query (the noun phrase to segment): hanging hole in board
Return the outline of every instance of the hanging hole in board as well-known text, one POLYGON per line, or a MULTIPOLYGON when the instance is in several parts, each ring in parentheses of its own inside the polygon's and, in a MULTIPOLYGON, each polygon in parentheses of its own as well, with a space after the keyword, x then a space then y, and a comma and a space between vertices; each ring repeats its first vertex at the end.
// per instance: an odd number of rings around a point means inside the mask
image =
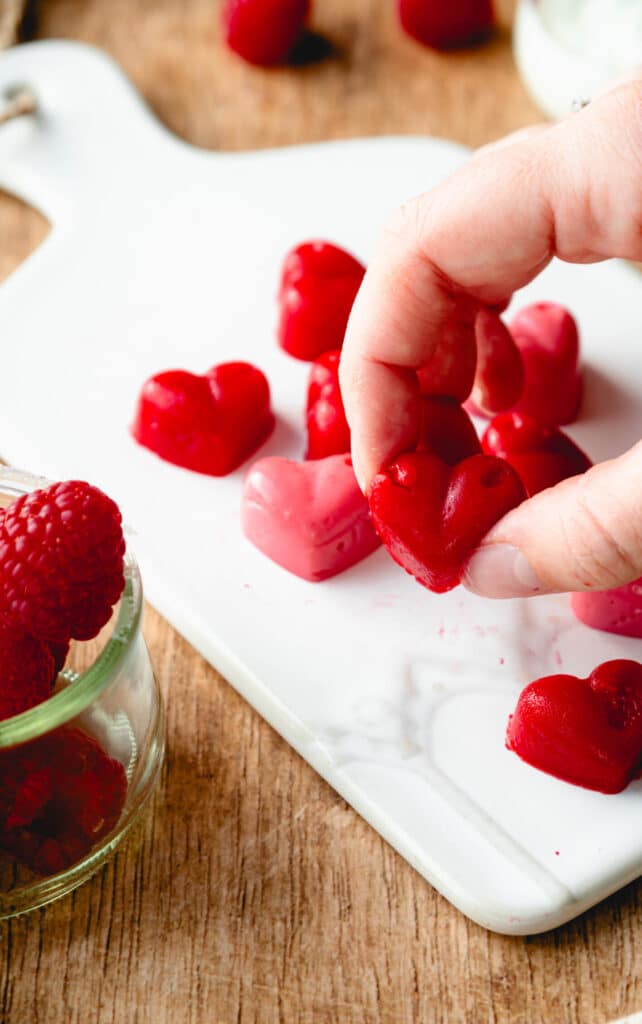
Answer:
POLYGON ((35 113, 37 106, 36 96, 28 86, 19 85, 4 89, 0 103, 0 126, 14 119, 35 113))

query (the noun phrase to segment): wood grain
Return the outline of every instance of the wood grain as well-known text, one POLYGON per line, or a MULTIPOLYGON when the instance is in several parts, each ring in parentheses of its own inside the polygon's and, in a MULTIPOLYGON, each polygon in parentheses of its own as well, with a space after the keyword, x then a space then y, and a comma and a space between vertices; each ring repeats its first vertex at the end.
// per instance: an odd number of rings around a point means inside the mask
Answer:
MULTIPOLYGON (((408 1024, 597 1024, 642 1007, 641 924, 642 884, 634 884, 576 922, 542 938, 510 939, 487 933, 454 910, 370 829, 153 610, 147 609, 146 634, 168 709, 168 757, 151 816, 136 838, 99 875, 72 896, 44 911, 0 925, 0 1020, 5 1024, 113 1022, 132 1024, 408 1024)), ((444 57, 427 52, 400 34, 391 0, 317 0, 314 25, 334 43, 334 56, 319 65, 269 72, 248 68, 223 50, 218 35, 218 5, 207 0, 44 0, 36 10, 40 35, 79 38, 105 48, 121 62, 161 118, 180 135, 202 146, 236 149, 387 132, 434 133, 477 145, 538 119, 515 74, 506 33, 480 51, 444 57)), ((42 239, 48 225, 14 200, 0 200, 0 274, 4 274, 42 239)), ((508 25, 512 3, 505 3, 501 16, 508 25)))

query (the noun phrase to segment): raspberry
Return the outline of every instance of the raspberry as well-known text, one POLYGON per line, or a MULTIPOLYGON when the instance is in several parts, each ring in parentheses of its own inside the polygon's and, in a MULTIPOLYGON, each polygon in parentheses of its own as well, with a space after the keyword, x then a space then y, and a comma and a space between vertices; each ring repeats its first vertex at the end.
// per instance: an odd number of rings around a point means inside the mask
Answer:
POLYGON ((65 869, 86 855, 94 845, 114 828, 120 817, 127 793, 127 780, 123 765, 107 755, 95 739, 75 727, 63 726, 55 732, 22 747, 0 752, 0 847, 38 874, 49 875, 65 869))
POLYGON ((309 11, 309 0, 228 0, 223 10, 223 26, 226 43, 236 53, 250 63, 262 66, 268 66, 283 63, 289 55, 302 31, 309 11))
POLYGON ((55 484, 21 497, 11 504, 0 517, 0 618, 7 627, 26 632, 55 644, 65 643, 71 638, 86 640, 94 637, 108 620, 124 586, 123 559, 125 549, 120 513, 114 502, 99 490, 84 482, 70 481, 55 484))
POLYGON ((54 660, 54 673, 53 682, 55 682, 59 672, 61 672, 65 665, 69 650, 69 641, 53 643, 48 644, 54 660))
POLYGON ((44 765, 43 767, 37 768, 26 774, 21 784, 15 793, 11 809, 6 818, 5 827, 9 830, 28 825, 33 821, 39 811, 48 803, 52 796, 53 778, 54 770, 51 765, 44 765))
POLYGON ((0 720, 9 718, 24 711, 45 700, 49 696, 54 675, 54 658, 48 644, 25 633, 0 628, 0 720))

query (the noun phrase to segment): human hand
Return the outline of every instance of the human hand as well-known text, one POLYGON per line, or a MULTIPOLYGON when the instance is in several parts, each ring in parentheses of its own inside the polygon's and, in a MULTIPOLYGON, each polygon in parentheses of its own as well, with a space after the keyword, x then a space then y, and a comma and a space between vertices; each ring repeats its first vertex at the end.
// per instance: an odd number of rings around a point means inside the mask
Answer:
MULTIPOLYGON (((535 278, 554 256, 572 263, 592 263, 612 257, 642 260, 642 79, 623 83, 560 124, 529 129, 478 152, 463 169, 435 189, 406 204, 389 224, 352 309, 340 367, 341 388, 352 435, 353 462, 360 484, 365 491, 376 473, 399 452, 415 447, 420 403, 416 371, 427 364, 435 352, 462 351, 474 343, 476 318, 482 308, 502 308, 514 292, 535 278)), ((493 598, 616 587, 642 575, 642 441, 627 453, 528 500, 497 523, 468 562, 463 582, 470 590, 493 598)))

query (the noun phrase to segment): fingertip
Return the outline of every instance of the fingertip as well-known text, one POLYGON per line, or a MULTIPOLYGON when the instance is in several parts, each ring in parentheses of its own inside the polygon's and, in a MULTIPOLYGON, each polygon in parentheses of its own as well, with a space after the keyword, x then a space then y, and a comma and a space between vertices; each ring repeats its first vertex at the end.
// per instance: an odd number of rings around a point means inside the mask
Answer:
POLYGON ((365 492, 378 471, 402 451, 413 450, 418 440, 420 416, 420 398, 417 377, 414 372, 363 359, 354 364, 348 360, 344 372, 342 387, 345 386, 344 404, 351 431, 353 466, 361 489, 365 492))
POLYGON ((548 489, 540 492, 512 510, 492 528, 466 565, 463 582, 466 587, 478 594, 490 597, 524 597, 536 594, 609 590, 639 578, 642 572, 642 535, 639 529, 642 513, 642 494, 638 485, 642 472, 642 441, 632 449, 613 460, 596 465, 582 473, 568 478, 548 489))
POLYGON ((351 458, 353 469, 360 489, 365 496, 371 481, 371 476, 368 471, 362 458, 359 448, 353 443, 352 445, 351 458))
POLYGON ((498 599, 531 597, 552 592, 550 588, 543 584, 523 553, 516 547, 507 543, 491 543, 477 549, 467 563, 462 579, 463 586, 479 596, 498 599))

